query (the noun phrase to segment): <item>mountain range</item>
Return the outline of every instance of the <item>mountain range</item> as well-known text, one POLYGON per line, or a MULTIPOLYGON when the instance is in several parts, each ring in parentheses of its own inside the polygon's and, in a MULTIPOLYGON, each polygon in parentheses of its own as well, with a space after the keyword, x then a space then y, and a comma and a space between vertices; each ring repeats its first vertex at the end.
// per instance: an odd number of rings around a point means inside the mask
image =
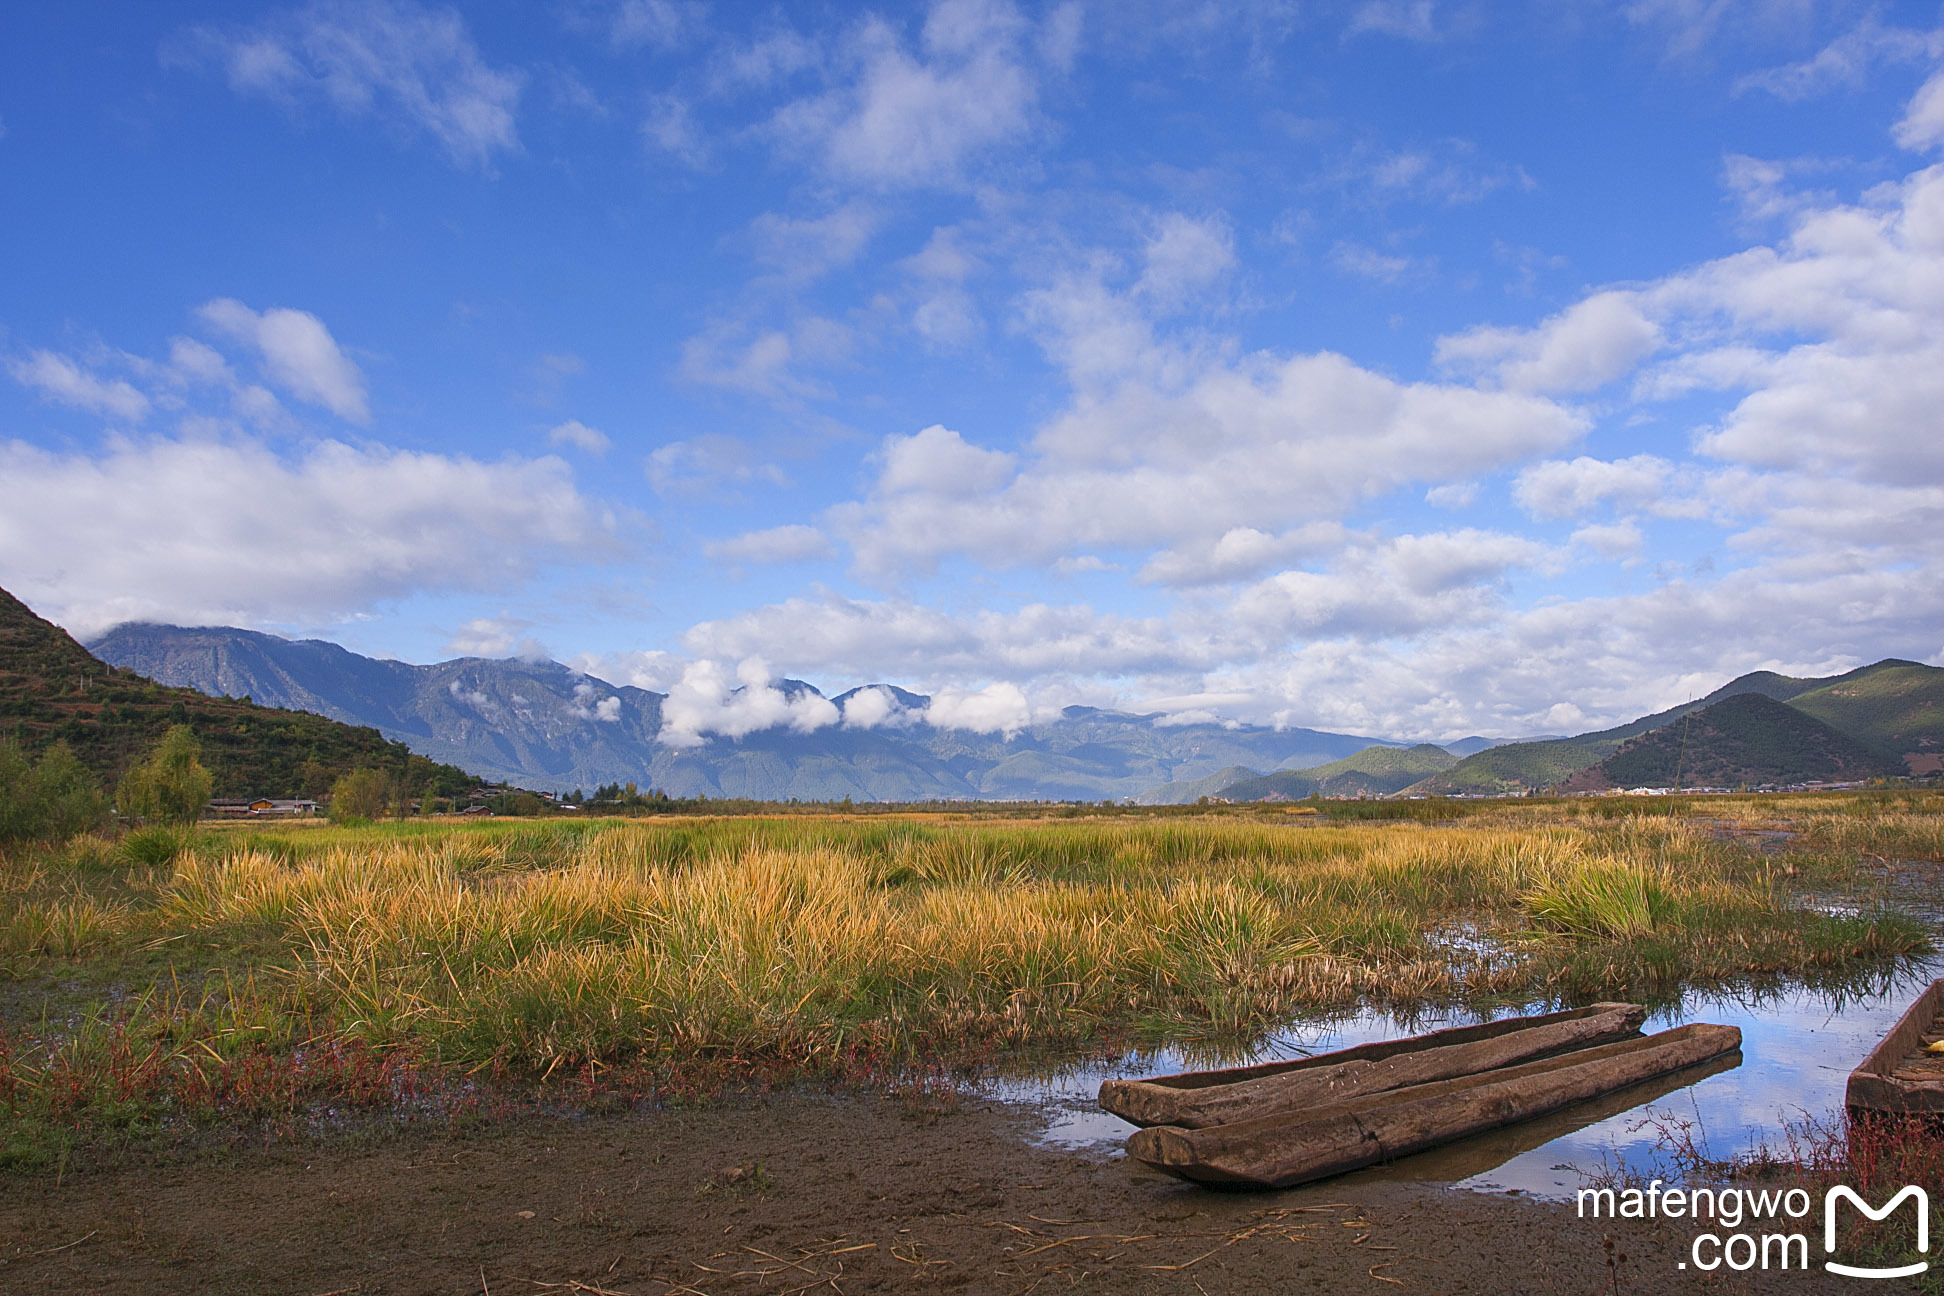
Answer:
MULTIPOLYGON (((883 693, 873 725, 834 723, 805 732, 782 725, 733 738, 705 735, 697 746, 661 742, 667 694, 605 681, 553 661, 469 658, 424 665, 368 658, 321 640, 294 641, 250 630, 130 624, 112 630, 90 645, 100 658, 170 684, 370 726, 435 760, 536 789, 562 791, 630 781, 677 797, 745 797, 768 800, 1119 799, 1158 785, 1197 780, 1229 767, 1271 769, 1325 764, 1370 748, 1403 746, 1385 739, 1292 728, 1166 723, 1165 717, 1075 706, 1009 735, 933 726, 925 719, 930 697, 894 686, 873 685, 883 693)), ((787 699, 822 693, 806 682, 786 679, 777 686, 787 699)), ((865 689, 854 689, 829 699, 841 712, 865 689)))
MULTIPOLYGON (((1827 678, 1795 678, 1764 671, 1744 675, 1693 702, 1590 734, 1503 743, 1473 737, 1443 747, 1297 728, 1170 722, 1164 717, 1077 706, 1005 734, 930 724, 930 697, 891 685, 872 685, 831 696, 821 726, 774 725, 731 737, 705 733, 667 742, 668 694, 622 685, 546 660, 461 658, 425 666, 364 657, 335 644, 239 629, 129 624, 110 631, 91 646, 102 660, 168 684, 369 727, 423 755, 492 778, 555 792, 629 782, 679 797, 873 801, 1130 799, 1153 804, 1343 796, 1490 794, 1682 784, 1732 786, 1861 778, 1944 769, 1944 669, 1893 659, 1827 678)), ((825 695, 807 682, 786 679, 773 687, 792 705, 825 695)))

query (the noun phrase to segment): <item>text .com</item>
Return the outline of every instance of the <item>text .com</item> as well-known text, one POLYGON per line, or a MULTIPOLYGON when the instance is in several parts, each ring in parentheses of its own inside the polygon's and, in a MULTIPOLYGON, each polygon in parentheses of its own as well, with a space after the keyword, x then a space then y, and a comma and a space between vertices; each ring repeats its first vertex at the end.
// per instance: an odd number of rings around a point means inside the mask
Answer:
MULTIPOLYGON (((1790 1222, 1811 1219, 1817 1204, 1804 1188, 1756 1190, 1739 1188, 1664 1188, 1657 1178, 1646 1189, 1582 1189, 1576 1198, 1580 1218, 1689 1220, 1718 1227, 1695 1235, 1681 1269, 1806 1270, 1812 1266, 1810 1235, 1785 1229, 1790 1222), (1778 1223, 1783 1227, 1762 1231, 1764 1221, 1778 1223)), ((1930 1205, 1926 1190, 1909 1184, 1877 1207, 1845 1185, 1827 1189, 1821 1201, 1822 1251, 1826 1257, 1838 1253, 1840 1231, 1858 1215, 1876 1222, 1888 1221, 1909 1205, 1907 1226, 1917 1254, 1928 1254, 1930 1205)), ((1873 1279, 1915 1276, 1929 1268, 1927 1259, 1894 1266, 1861 1266, 1824 1258, 1822 1268, 1842 1276, 1873 1279)))

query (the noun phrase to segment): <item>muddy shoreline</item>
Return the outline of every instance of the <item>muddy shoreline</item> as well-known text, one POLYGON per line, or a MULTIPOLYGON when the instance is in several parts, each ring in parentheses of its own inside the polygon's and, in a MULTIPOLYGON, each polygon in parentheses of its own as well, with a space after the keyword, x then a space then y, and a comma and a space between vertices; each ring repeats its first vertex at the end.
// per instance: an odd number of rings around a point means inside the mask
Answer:
POLYGON ((1367 1175, 1271 1194, 1215 1193, 1167 1179, 1113 1156, 1034 1145, 1032 1113, 990 1101, 934 1102, 864 1095, 781 1094, 702 1106, 570 1119, 538 1118, 473 1133, 407 1130, 376 1144, 295 1143, 177 1164, 134 1164, 54 1175, 0 1177, 0 1293, 299 1293, 505 1296, 509 1293, 844 1293, 938 1288, 955 1291, 1367 1292, 1837 1291, 1840 1281, 1822 1273, 1704 1274, 1678 1269, 1694 1233, 1662 1224, 1579 1220, 1564 1206, 1367 1175))

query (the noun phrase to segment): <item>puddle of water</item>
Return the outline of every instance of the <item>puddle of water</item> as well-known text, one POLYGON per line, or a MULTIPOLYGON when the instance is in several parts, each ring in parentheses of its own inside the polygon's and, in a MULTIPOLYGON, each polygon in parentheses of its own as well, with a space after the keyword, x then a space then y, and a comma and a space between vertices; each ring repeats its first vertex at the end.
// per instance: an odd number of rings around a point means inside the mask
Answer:
MULTIPOLYGON (((1667 1176, 1649 1119, 1694 1123, 1693 1141, 1710 1158, 1723 1159, 1779 1143, 1784 1122, 1827 1117, 1842 1107, 1848 1074, 1941 970, 1921 963, 1902 970, 1868 995, 1840 995, 1799 985, 1742 997, 1698 992, 1648 1019, 1651 1032, 1694 1021, 1738 1026, 1744 1034, 1740 1059, 1724 1059, 1531 1121, 1362 1172, 1359 1176, 1439 1181, 1479 1191, 1516 1191, 1544 1198, 1570 1197, 1591 1174, 1619 1166, 1667 1176)), ((987 1091, 1003 1101, 1034 1105, 1046 1119, 1039 1140, 1053 1145, 1121 1154, 1118 1148, 1135 1127, 1097 1108, 1096 1095, 1102 1079, 1194 1069, 1210 1064, 1171 1048, 1048 1076, 992 1081, 987 1091)), ((1302 1056, 1480 1020, 1462 1012, 1401 1022, 1385 1013, 1368 1013, 1325 1025, 1297 1025, 1278 1033, 1234 1065, 1302 1056)))

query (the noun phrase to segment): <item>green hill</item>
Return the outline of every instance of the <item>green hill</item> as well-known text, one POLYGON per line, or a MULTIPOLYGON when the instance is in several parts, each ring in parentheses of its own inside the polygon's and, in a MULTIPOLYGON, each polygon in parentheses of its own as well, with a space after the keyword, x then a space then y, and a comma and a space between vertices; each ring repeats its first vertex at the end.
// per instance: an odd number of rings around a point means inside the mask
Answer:
POLYGON ((1607 788, 1698 786, 1731 787, 1778 785, 1815 781, 1849 781, 1903 773, 1899 759, 1857 739, 1790 704, 1753 692, 1731 697, 1630 741, 1613 755, 1566 782, 1566 791, 1589 791, 1607 788))
POLYGON ((1243 780, 1260 777, 1260 772, 1254 768, 1238 765, 1231 765, 1201 779, 1157 785, 1144 791, 1133 798, 1135 804, 1154 805, 1191 804, 1203 797, 1225 796, 1224 789, 1243 780))
POLYGON ((409 787, 451 796, 477 784, 478 778, 454 766, 434 763, 381 736, 375 729, 354 727, 304 712, 276 710, 244 700, 209 697, 192 689, 162 686, 132 671, 103 664, 59 627, 41 618, 4 590, 0 590, 0 736, 14 738, 30 756, 61 740, 109 787, 174 724, 188 724, 202 745, 202 761, 215 777, 215 796, 315 796, 326 792, 337 778, 359 766, 379 767, 405 779, 409 787))
POLYGON ((1789 704, 1861 741, 1901 757, 1910 773, 1933 772, 1944 766, 1944 669, 1891 659, 1791 697, 1789 704))
MULTIPOLYGON (((1700 700, 1606 730, 1544 742, 1510 744, 1481 752, 1409 788, 1409 792, 1430 795, 1497 793, 1559 786, 1615 755, 1633 739, 1671 725, 1683 717, 1737 696, 1758 696, 1809 715, 1867 748, 1904 757, 1904 768, 1894 772, 1922 773, 1944 767, 1944 669, 1896 659, 1886 660, 1832 677, 1806 680, 1763 671, 1741 676, 1700 700)), ((1618 780, 1622 786, 1664 786, 1653 782, 1618 780)), ((1801 778, 1838 776, 1804 774, 1801 778)))
POLYGON ((1299 770, 1286 770, 1243 779, 1223 787, 1217 795, 1233 801, 1255 801, 1277 799, 1301 799, 1311 796, 1382 796, 1392 794, 1430 775, 1455 767, 1460 759, 1444 749, 1428 743, 1407 748, 1371 746, 1338 761, 1299 770))

